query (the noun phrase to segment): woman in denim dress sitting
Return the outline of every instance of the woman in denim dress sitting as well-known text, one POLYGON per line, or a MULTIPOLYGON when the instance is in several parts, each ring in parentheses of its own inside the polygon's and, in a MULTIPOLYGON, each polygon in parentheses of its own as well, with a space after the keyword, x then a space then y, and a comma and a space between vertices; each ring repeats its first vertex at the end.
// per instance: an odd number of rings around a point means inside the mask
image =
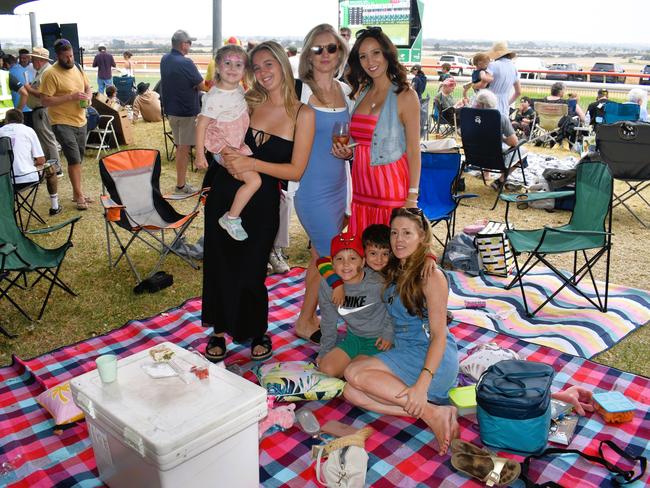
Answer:
POLYGON ((437 268, 425 278, 421 278, 432 246, 431 227, 419 208, 398 208, 393 210, 390 218, 392 254, 385 271, 388 283, 384 297, 395 328, 395 347, 372 357, 363 357, 352 362, 345 371, 345 378, 348 382, 344 391, 345 398, 354 405, 383 414, 420 418, 432 429, 438 442, 440 455, 446 453, 452 439, 458 436, 457 410, 448 404, 448 391, 455 385, 458 372, 458 353, 455 339, 448 329, 446 316, 448 293, 448 285, 444 273, 437 268))

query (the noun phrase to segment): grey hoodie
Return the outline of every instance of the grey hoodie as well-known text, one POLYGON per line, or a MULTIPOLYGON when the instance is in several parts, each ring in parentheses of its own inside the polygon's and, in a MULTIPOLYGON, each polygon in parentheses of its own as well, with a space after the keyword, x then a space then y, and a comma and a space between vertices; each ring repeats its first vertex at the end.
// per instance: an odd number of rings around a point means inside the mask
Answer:
POLYGON ((332 302, 332 290, 324 278, 320 283, 319 296, 319 303, 321 311, 321 336, 319 357, 323 357, 336 346, 337 338, 337 323, 340 317, 346 322, 348 331, 358 336, 366 338, 382 338, 393 343, 394 332, 392 320, 382 299, 384 284, 383 278, 376 271, 364 266, 364 276, 361 282, 356 284, 344 284, 345 298, 343 306, 337 308, 332 302))

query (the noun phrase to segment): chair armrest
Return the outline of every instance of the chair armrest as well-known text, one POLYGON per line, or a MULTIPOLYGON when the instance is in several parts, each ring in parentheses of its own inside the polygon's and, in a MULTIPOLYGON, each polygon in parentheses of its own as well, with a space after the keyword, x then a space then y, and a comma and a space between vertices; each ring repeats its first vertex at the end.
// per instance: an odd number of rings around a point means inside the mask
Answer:
POLYGON ((101 203, 104 209, 109 209, 116 208, 121 209, 126 208, 124 205, 118 204, 108 196, 104 195, 103 194, 100 198, 101 203))
POLYGON ((578 230, 574 230, 555 228, 547 226, 544 226, 545 231, 550 232, 554 232, 572 235, 598 236, 614 235, 613 233, 605 231, 598 231, 578 230))
POLYGON ((565 191, 543 192, 538 192, 519 194, 502 194, 498 197, 503 201, 515 203, 530 201, 536 201, 543 200, 551 198, 561 198, 575 194, 575 191, 567 190, 565 191))
POLYGON ((6 256, 16 251, 16 246, 13 246, 15 245, 9 243, 5 243, 5 244, 0 245, 0 254, 6 256))
POLYGON ((180 201, 197 196, 197 195, 201 194, 202 190, 198 190, 190 194, 176 194, 172 193, 163 195, 163 199, 170 201, 180 201))
POLYGON ((516 151, 522 146, 529 141, 525 139, 520 139, 522 140, 518 140, 517 144, 514 146, 510 147, 504 151, 503 152, 504 156, 516 151))
POLYGON ((452 198, 458 202, 459 201, 468 198, 476 198, 480 196, 477 194, 455 194, 451 196, 453 197, 452 198))
POLYGON ((170 201, 179 201, 194 197, 195 196, 200 195, 200 198, 204 198, 210 190, 210 186, 196 191, 190 194, 167 194, 163 195, 163 199, 170 201))
POLYGON ((25 234, 36 235, 48 234, 48 233, 59 230, 67 226, 76 222, 81 219, 81 216, 76 216, 63 222, 55 225, 39 229, 29 230, 25 232, 25 234))

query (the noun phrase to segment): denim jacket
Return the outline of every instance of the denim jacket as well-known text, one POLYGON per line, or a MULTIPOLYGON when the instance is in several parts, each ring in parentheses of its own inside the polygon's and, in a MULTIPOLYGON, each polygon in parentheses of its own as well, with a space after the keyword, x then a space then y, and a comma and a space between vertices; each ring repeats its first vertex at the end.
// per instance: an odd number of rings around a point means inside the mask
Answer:
MULTIPOLYGON (((377 166, 389 164, 399 159, 406 151, 406 142, 405 129, 399 117, 398 110, 396 88, 389 89, 372 136, 371 145, 371 166, 377 166)), ((368 92, 369 87, 362 91, 355 105, 354 112, 368 92)))

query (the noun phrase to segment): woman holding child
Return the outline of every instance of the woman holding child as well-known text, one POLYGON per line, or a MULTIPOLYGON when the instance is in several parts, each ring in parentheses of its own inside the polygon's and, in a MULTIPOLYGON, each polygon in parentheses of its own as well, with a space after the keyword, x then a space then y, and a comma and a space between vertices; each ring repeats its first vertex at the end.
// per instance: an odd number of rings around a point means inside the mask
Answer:
MULTIPOLYGON (((226 355, 225 332, 238 342, 251 339, 251 357, 255 360, 267 359, 272 353, 271 340, 267 334, 268 310, 268 295, 265 283, 267 261, 278 229, 280 192, 279 180, 300 180, 310 154, 314 131, 314 115, 312 109, 300 103, 297 99, 290 64, 282 47, 274 41, 266 41, 251 50, 248 71, 254 78, 251 88, 246 94, 250 115, 250 125, 245 134, 244 142, 253 153, 248 157, 227 146, 220 152, 225 166, 212 162, 203 183, 211 188, 205 207, 205 249, 203 275, 202 319, 203 325, 215 328, 206 346, 206 357, 212 361, 221 361, 226 355), (258 172, 261 178, 261 185, 252 195, 241 212, 241 217, 249 237, 241 241, 233 239, 217 222, 231 206, 236 193, 242 184, 241 180, 243 172, 258 172)), ((226 69, 218 62, 217 70, 226 69)))
MULTIPOLYGON (((352 168, 352 184, 353 188, 352 211, 349 227, 351 233, 359 235, 369 224, 388 223, 392 209, 406 206, 413 207, 417 206, 420 172, 420 126, 418 114, 420 109, 417 94, 409 86, 406 76, 406 70, 398 60, 396 48, 380 27, 369 27, 358 32, 356 41, 348 58, 349 69, 348 80, 352 88, 351 97, 355 102, 350 129, 350 134, 358 145, 354 148, 354 161, 352 168)), ((337 143, 332 147, 333 154, 342 159, 351 159, 353 152, 349 147, 337 143)))
POLYGON ((427 255, 431 253, 432 235, 430 225, 419 209, 396 208, 392 211, 390 219, 391 234, 390 239, 392 252, 385 270, 388 285, 383 295, 394 324, 394 348, 371 357, 355 359, 345 370, 346 386, 344 393, 346 399, 355 405, 382 414, 420 418, 433 430, 439 445, 439 454, 446 454, 452 439, 458 435, 457 413, 455 407, 448 405, 448 392, 455 384, 458 371, 458 353, 456 343, 446 324, 448 289, 446 277, 437 267, 423 280, 423 270, 430 265, 427 255))
POLYGON ((297 215, 311 242, 311 260, 307 269, 304 300, 295 328, 298 336, 318 343, 320 339, 319 322, 316 312, 318 298, 319 274, 316 265, 317 258, 329 255, 331 239, 340 232, 343 226, 347 195, 347 161, 336 158, 331 152, 333 128, 335 124, 349 124, 349 112, 346 100, 350 90, 349 86, 338 80, 348 52, 347 44, 330 24, 320 24, 312 29, 305 37, 299 68, 302 85, 301 100, 306 103, 315 111, 315 137, 310 157, 295 196, 295 206, 297 215))

